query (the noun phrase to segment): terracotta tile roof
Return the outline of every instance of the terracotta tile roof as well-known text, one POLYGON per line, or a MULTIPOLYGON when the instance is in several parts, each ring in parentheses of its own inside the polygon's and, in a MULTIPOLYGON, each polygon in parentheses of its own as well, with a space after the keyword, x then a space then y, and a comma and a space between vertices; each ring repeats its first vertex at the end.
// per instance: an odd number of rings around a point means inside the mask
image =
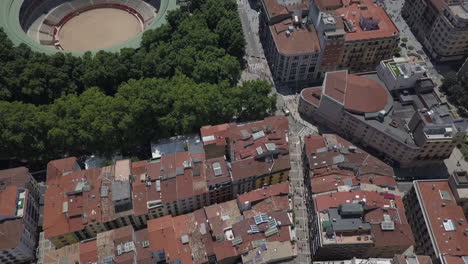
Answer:
POLYGON ((152 264, 152 253, 150 247, 142 247, 142 242, 149 240, 147 229, 136 231, 134 231, 132 226, 127 226, 99 233, 97 235, 96 239, 77 243, 63 247, 59 249, 47 252, 44 258, 44 263, 48 264, 65 263, 103 263, 105 257, 114 256, 115 263, 129 264, 134 263, 134 259, 140 264, 152 264), (118 246, 128 242, 133 242, 136 250, 118 254, 117 249, 118 246))
POLYGON ((278 224, 278 228, 279 232, 271 236, 266 237, 265 232, 268 228, 268 224, 264 223, 257 225, 260 231, 259 233, 248 234, 248 230, 250 230, 252 225, 255 225, 255 222, 253 218, 249 218, 238 222, 234 224, 232 229, 234 234, 234 238, 242 237, 242 243, 235 247, 239 255, 245 250, 252 250, 253 246, 251 242, 257 240, 265 239, 270 242, 273 241, 280 241, 278 242, 290 241, 291 237, 290 236, 289 228, 291 224, 290 219, 286 211, 281 211, 277 212, 271 212, 267 215, 278 222, 282 224, 278 224))
POLYGON ((71 157, 67 158, 50 161, 47 165, 47 181, 49 182, 54 179, 58 178, 64 174, 64 173, 68 173, 74 171, 77 161, 76 157, 71 157))
POLYGON ((467 233, 463 231, 468 229, 468 224, 462 208, 456 203, 455 198, 452 192, 448 181, 444 180, 438 181, 415 181, 415 186, 420 195, 420 202, 423 206, 423 211, 429 221, 428 228, 435 238, 437 246, 440 252, 435 255, 444 254, 456 256, 468 255, 467 233), (447 225, 448 221, 452 221, 453 225, 455 226, 455 230, 449 231, 445 229, 444 224, 447 225), (443 199, 440 192, 444 192, 448 197, 443 199))
POLYGON ((326 194, 315 195, 314 200, 316 213, 330 208, 337 207, 343 203, 348 203, 357 200, 363 201, 365 206, 364 221, 371 223, 371 232, 374 237, 374 247, 384 247, 399 246, 409 247, 415 242, 410 228, 406 218, 404 206, 401 197, 392 195, 392 196, 377 192, 356 190, 355 191, 345 192, 337 192, 326 194), (391 230, 381 231, 380 222, 384 219, 383 214, 389 214, 395 223, 395 229, 390 231, 391 230))
POLYGON ((217 184, 219 184, 228 183, 232 181, 230 174, 228 170, 228 165, 224 157, 220 158, 215 158, 208 160, 205 162, 206 172, 207 185, 209 186, 213 186, 217 184), (220 175, 216 175, 214 169, 213 164, 219 164, 221 174, 220 175))
POLYGON ((0 191, 0 216, 15 216, 17 205, 16 199, 17 199, 18 188, 17 187, 12 185, 8 185, 4 190, 0 191))
POLYGON ((272 185, 262 189, 258 189, 244 194, 239 195, 237 199, 239 204, 242 205, 246 203, 250 203, 251 205, 255 204, 260 201, 262 201, 270 197, 275 196, 285 195, 289 194, 289 184, 290 183, 287 182, 283 183, 272 185))
POLYGON ((11 185, 24 188, 27 182, 28 184, 29 180, 29 170, 25 167, 19 167, 15 168, 3 170, 0 170, 0 182, 2 182, 6 185, 11 185))
POLYGON ((274 212, 279 211, 288 210, 290 206, 289 205, 289 199, 287 195, 283 195, 285 196, 276 196, 270 197, 257 203, 253 205, 251 209, 243 212, 244 217, 247 218, 251 218, 259 214, 266 214, 270 212, 274 212))
POLYGON ((388 95, 385 88, 376 81, 363 77, 355 75, 349 75, 347 80, 347 84, 345 100, 345 109, 357 112, 363 112, 361 113, 372 112, 377 112, 383 109, 387 103, 388 95))
POLYGON ((347 86, 347 77, 349 76, 346 71, 339 71, 335 72, 330 72, 326 73, 324 85, 325 87, 324 91, 326 95, 327 95, 339 102, 343 104, 344 102, 345 94, 347 86))
POLYGON ((317 53, 320 51, 320 44, 317 33, 313 27, 298 28, 294 29, 289 36, 285 33, 288 31, 289 26, 293 26, 292 20, 293 19, 289 18, 268 27, 269 28, 272 36, 276 47, 279 53, 287 56, 317 53))
MULTIPOLYGON (((43 226, 46 238, 50 238, 71 232, 81 230, 88 225, 101 222, 106 222, 114 220, 116 216, 112 199, 112 180, 114 179, 113 166, 91 169, 78 171, 55 178, 48 180, 48 188, 45 195, 44 220, 43 226), (106 196, 101 196, 101 189, 107 188, 106 196), (80 191, 80 187, 88 186, 86 190, 80 191), (78 216, 74 218, 70 217, 78 216)), ((131 214, 130 210, 120 214, 131 214)))
POLYGON ((79 247, 80 251, 80 263, 97 263, 98 259, 97 254, 97 241, 95 240, 94 240, 86 242, 80 243, 79 247))
POLYGON ((71 245, 63 247, 62 248, 51 251, 45 253, 43 261, 44 264, 70 263, 80 263, 80 247, 81 243, 76 243, 71 245))
POLYGON ((215 204, 207 207, 205 207, 205 213, 213 236, 219 235, 224 233, 224 230, 230 227, 241 219, 241 213, 237 204, 236 200, 233 200, 219 204, 215 204))
MULTIPOLYGON (((273 212, 266 210, 268 215, 280 222, 279 233, 266 238, 264 233, 248 234, 247 232, 255 222, 252 217, 241 214, 237 205, 236 199, 227 202, 206 207, 189 214, 174 217, 170 216, 165 216, 148 221, 148 235, 150 242, 150 248, 154 251, 164 250, 167 255, 171 256, 169 261, 180 258, 182 263, 197 263, 195 264, 207 263, 210 256, 215 255, 218 262, 227 261, 239 258, 244 249, 252 249, 254 240, 264 239, 267 241, 290 241, 291 235, 289 232, 291 221, 286 209, 278 210, 273 212), (232 240, 235 237, 242 237, 243 241, 239 245, 233 246, 232 240), (216 236, 225 236, 226 239, 221 241, 216 240, 216 236), (182 242, 182 238, 187 239, 187 243, 182 242), (232 236, 226 238, 230 233, 232 236)), ((285 198, 287 203, 288 195, 283 195, 282 191, 277 191, 271 190, 266 192, 272 194, 273 203, 284 204, 285 198)), ((259 225, 262 231, 266 230, 266 223, 259 225)), ((245 197, 255 197, 258 193, 252 195, 246 194, 245 197)), ((283 185, 274 186, 278 189, 284 189, 283 185)), ((255 205, 259 205, 267 201, 265 199, 255 205)))
POLYGON ((24 231, 24 225, 22 219, 18 219, 14 220, 11 220, 3 222, 0 226, 0 250, 7 250, 16 248, 19 244, 23 233, 24 231))
POLYGON ((254 176, 260 176, 272 172, 286 170, 290 168, 289 157, 289 149, 287 140, 288 122, 286 116, 272 116, 260 121, 243 124, 239 124, 228 131, 230 140, 232 174, 233 180, 238 180, 254 176), (275 162, 266 161, 273 155, 275 162))
POLYGON ((316 0, 315 2, 319 8, 319 9, 324 10, 326 10, 332 8, 340 7, 343 5, 342 0, 316 0))
POLYGON ((336 10, 337 13, 342 16, 345 21, 348 21, 353 24, 354 32, 347 32, 345 39, 347 41, 362 40, 392 37, 400 34, 399 31, 384 9, 375 4, 372 0, 362 0, 358 1, 354 0, 343 0, 344 7, 336 10), (366 31, 360 24, 360 20, 361 16, 365 18, 370 18, 378 21, 378 29, 366 31))
POLYGON ((179 259, 183 263, 191 263, 191 252, 188 244, 182 244, 180 233, 186 233, 187 230, 184 227, 186 215, 174 218, 171 216, 166 216, 148 221, 148 230, 151 250, 156 251, 164 250, 168 262, 170 262, 179 259))
POLYGON ((214 144, 219 145, 225 145, 227 144, 225 139, 227 135, 227 132, 230 127, 234 125, 235 124, 229 123, 227 124, 222 124, 213 126, 209 125, 201 127, 200 130, 200 134, 201 134, 204 145, 214 144))
POLYGON ((347 71, 339 71, 337 72, 330 72, 326 74, 325 81, 325 94, 326 94, 344 105, 347 110, 358 113, 377 112, 383 109, 387 103, 388 95, 386 88, 375 81, 364 77, 352 74, 348 74, 347 71))
POLYGON ((149 241, 148 229, 143 229, 141 230, 135 231, 135 243, 137 259, 137 263, 140 264, 153 264, 152 253, 149 247, 143 247, 143 242, 145 241, 149 241))
POLYGON ((288 15, 289 13, 286 7, 278 3, 278 0, 264 0, 265 8, 268 13, 269 17, 271 18, 282 15, 288 15))
POLYGON ((352 145, 352 143, 334 134, 325 134, 321 136, 308 136, 304 137, 306 153, 309 163, 311 183, 313 193, 318 193, 338 190, 339 186, 347 185, 352 186, 358 186, 361 184, 372 184, 383 187, 391 186, 396 187, 396 182, 394 178, 394 172, 392 167, 376 158, 363 150, 352 145), (358 172, 359 177, 356 176, 358 172))

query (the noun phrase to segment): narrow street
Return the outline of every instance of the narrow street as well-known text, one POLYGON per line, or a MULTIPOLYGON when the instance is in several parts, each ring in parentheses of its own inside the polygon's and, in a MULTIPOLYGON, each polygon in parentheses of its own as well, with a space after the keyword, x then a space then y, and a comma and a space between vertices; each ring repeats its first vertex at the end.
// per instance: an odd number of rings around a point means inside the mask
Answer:
POLYGON ((298 254, 295 263, 307 264, 311 263, 311 260, 308 225, 308 213, 305 198, 307 194, 304 184, 303 168, 301 156, 302 145, 302 141, 300 137, 298 137, 296 127, 291 117, 289 117, 290 122, 289 143, 290 150, 291 168, 289 176, 290 188, 293 195, 293 201, 295 220, 295 229, 297 238, 298 254))

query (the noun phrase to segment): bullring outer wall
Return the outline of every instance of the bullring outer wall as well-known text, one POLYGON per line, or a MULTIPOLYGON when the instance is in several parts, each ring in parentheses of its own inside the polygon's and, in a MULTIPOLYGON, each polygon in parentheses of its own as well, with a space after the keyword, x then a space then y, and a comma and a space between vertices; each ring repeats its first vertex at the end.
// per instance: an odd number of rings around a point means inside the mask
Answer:
MULTIPOLYGON (((24 2, 31 3, 35 0, 0 0, 0 25, 11 40, 16 45, 23 43, 30 47, 34 51, 51 54, 62 52, 70 53, 74 55, 82 55, 84 51, 64 51, 42 45, 28 36, 24 29, 31 25, 31 23, 35 19, 31 11, 32 18, 20 18, 20 14, 22 14, 26 11, 21 12, 21 8, 24 2)), ((157 28, 166 22, 166 15, 168 11, 178 8, 177 0, 160 0, 159 10, 156 17, 151 24, 147 26, 145 30, 157 28)), ((103 49, 91 50, 92 53, 101 50, 112 52, 117 52, 123 48, 138 48, 140 45, 143 33, 143 32, 130 39, 119 44, 103 49)), ((52 0, 52 2, 63 2, 63 0, 52 0)))

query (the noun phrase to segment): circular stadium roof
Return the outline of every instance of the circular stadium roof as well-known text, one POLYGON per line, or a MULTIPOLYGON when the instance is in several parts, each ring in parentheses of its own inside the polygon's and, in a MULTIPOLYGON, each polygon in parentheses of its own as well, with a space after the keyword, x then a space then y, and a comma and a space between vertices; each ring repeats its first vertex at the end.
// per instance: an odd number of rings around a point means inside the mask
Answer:
MULTIPOLYGON (((13 43, 16 45, 23 43, 29 46, 34 51, 50 54, 53 54, 59 52, 64 52, 76 55, 80 55, 84 54, 84 51, 66 51, 52 48, 41 44, 35 41, 27 35, 21 27, 19 18, 20 10, 24 0, 0 0, 0 25, 13 43)), ((157 16, 149 26, 147 26, 145 30, 157 28, 166 22, 166 15, 168 11, 178 8, 175 0, 161 0, 160 8, 159 8, 157 16)), ((123 48, 138 48, 140 45, 143 33, 142 32, 132 38, 119 44, 107 48, 92 50, 90 51, 95 52, 102 50, 113 52, 116 52, 123 48)))

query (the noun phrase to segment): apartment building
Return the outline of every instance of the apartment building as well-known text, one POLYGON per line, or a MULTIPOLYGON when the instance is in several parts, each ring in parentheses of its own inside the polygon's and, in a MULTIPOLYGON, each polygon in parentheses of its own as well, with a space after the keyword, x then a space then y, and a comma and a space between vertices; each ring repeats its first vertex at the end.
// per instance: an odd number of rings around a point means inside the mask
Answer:
POLYGON ((389 258, 402 253, 413 245, 414 241, 411 229, 405 217, 405 211, 401 197, 390 193, 373 191, 349 190, 313 195, 313 208, 309 211, 313 212, 309 218, 310 223, 311 251, 314 261, 343 260, 354 258, 389 258))
POLYGON ((353 73, 360 72, 373 71, 381 60, 388 59, 392 57, 399 43, 399 31, 383 7, 371 0, 350 0, 334 1, 312 0, 310 4, 309 22, 316 28, 323 52, 320 63, 320 70, 323 78, 324 72, 346 69, 353 73))
MULTIPOLYGON (((439 162, 449 157, 457 143, 466 135, 467 127, 465 120, 454 117, 447 105, 443 104, 431 88, 433 84, 431 80, 426 78, 416 80, 411 86, 406 82, 399 82, 399 78, 386 78, 380 79, 379 76, 389 76, 388 71, 394 71, 393 75, 406 75, 406 71, 384 63, 384 67, 377 68, 382 73, 374 74, 350 74, 346 71, 327 72, 322 86, 304 89, 301 93, 299 104, 299 112, 307 119, 333 129, 337 134, 373 151, 386 161, 394 163, 403 167, 416 166, 430 163, 439 162), (400 84, 394 85, 395 80, 400 84)), ((410 77, 414 72, 408 72, 410 77)))
POLYGON ((382 59, 390 59, 399 43, 399 31, 383 8, 370 0, 319 1, 311 0, 291 0, 287 1, 273 0, 262 0, 263 9, 260 18, 260 33, 266 56, 273 75, 278 84, 293 87, 303 88, 315 83, 323 78, 325 72, 343 69, 348 69, 352 72, 372 71, 382 59))
POLYGON ((278 84, 293 87, 302 87, 309 86, 320 78, 319 73, 319 57, 322 50, 314 27, 306 23, 308 11, 307 1, 299 0, 280 1, 274 0, 262 0, 263 11, 260 17, 260 38, 264 46, 265 54, 273 76, 278 84))
POLYGON ((150 264, 155 263, 152 252, 149 246, 148 230, 144 229, 136 231, 130 226, 126 226, 109 231, 98 233, 96 238, 90 239, 82 242, 69 245, 53 251, 46 252, 41 262, 45 264, 68 263, 127 263, 150 264))
POLYGON ((422 255, 411 255, 396 255, 392 258, 373 258, 365 259, 355 258, 347 260, 318 261, 314 261, 313 264, 376 264, 374 263, 383 264, 432 264, 432 261, 430 257, 422 255))
POLYGON ((225 156, 232 176, 232 194, 235 195, 247 192, 269 185, 280 183, 288 180, 290 167, 288 139, 288 131, 289 127, 287 117, 283 116, 268 117, 261 121, 238 124, 234 123, 215 126, 206 126, 201 128, 201 133, 206 155, 212 157, 218 155, 225 156), (224 155, 220 150, 225 150, 224 155))
POLYGON ((405 1, 402 11, 403 17, 414 34, 428 51, 428 55, 437 61, 441 61, 460 60, 465 58, 468 53, 468 5, 465 1, 449 0, 415 0, 413 1, 405 1))
POLYGON ((38 204, 39 194, 36 181, 25 167, 20 167, 0 171, 0 263, 29 263, 35 259, 35 249, 37 244, 39 212, 38 204))
POLYGON ((277 193, 277 191, 269 191, 276 186, 267 187, 264 192, 248 193, 239 196, 238 200, 212 205, 189 214, 174 217, 168 216, 148 221, 148 227, 150 247, 163 263, 192 263, 196 264, 209 263, 280 263, 293 261, 296 255, 296 247, 292 244, 293 238, 291 208, 288 201, 288 183, 283 183, 281 189, 285 189, 286 193, 277 193), (238 204, 242 204, 243 208, 239 208, 238 204), (251 205, 245 206, 246 201, 251 205))
POLYGON ((331 134, 324 134, 321 136, 304 136, 303 160, 305 175, 305 181, 308 186, 311 193, 315 194, 341 190, 360 189, 370 188, 372 186, 377 189, 380 188, 384 191, 395 190, 397 185, 394 176, 394 172, 392 167, 373 156, 337 135, 331 134))
POLYGON ((293 238, 292 231, 292 219, 289 212, 291 208, 288 197, 289 189, 288 183, 283 183, 253 192, 240 195, 238 199, 205 207, 190 213, 174 217, 170 215, 148 221, 148 227, 137 230, 130 226, 122 227, 100 233, 94 238, 66 246, 56 250, 45 252, 41 262, 46 264, 65 263, 137 263, 141 264, 166 263, 179 264, 184 263, 249 263, 254 260, 258 263, 280 263, 284 261, 292 261, 295 257, 295 248, 291 242, 293 238))
POLYGON ((468 229, 468 223, 461 207, 456 202, 448 180, 418 180, 413 182, 413 187, 409 193, 405 196, 404 200, 407 216, 415 237, 415 253, 429 255, 435 263, 447 264, 464 263, 468 261, 468 229))
POLYGON ((75 158, 51 161, 48 166, 47 184, 48 188, 45 195, 44 236, 58 248, 95 237, 97 233, 131 225, 136 229, 146 227, 148 220, 168 215, 175 216, 188 213, 206 206, 231 200, 239 194, 262 187, 287 181, 290 168, 287 139, 288 120, 285 116, 269 117, 262 121, 240 124, 234 123, 202 128, 202 139, 198 136, 190 136, 162 142, 152 146, 154 160, 131 162, 127 160, 119 160, 112 166, 82 170, 77 166, 75 158))

